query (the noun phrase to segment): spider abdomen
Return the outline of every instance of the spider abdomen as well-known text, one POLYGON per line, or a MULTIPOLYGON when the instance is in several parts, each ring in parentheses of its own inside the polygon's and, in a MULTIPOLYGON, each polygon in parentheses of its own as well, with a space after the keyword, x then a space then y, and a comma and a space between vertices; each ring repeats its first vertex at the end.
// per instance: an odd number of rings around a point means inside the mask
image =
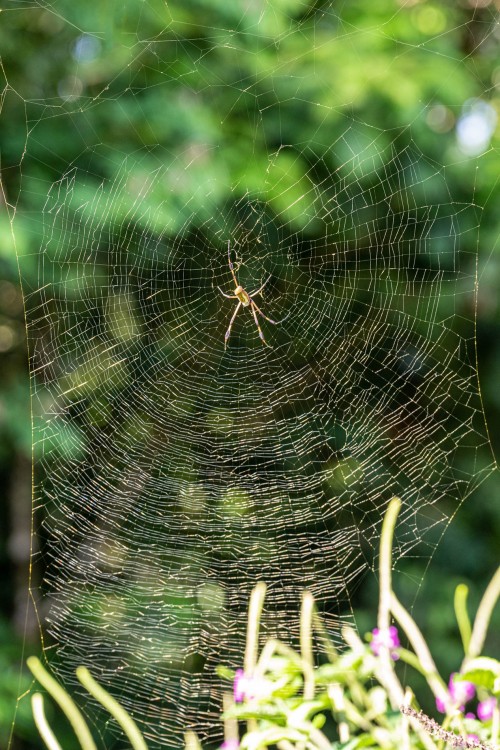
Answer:
POLYGON ((234 295, 236 296, 244 308, 250 305, 250 298, 248 294, 241 285, 238 285, 234 291, 234 295))

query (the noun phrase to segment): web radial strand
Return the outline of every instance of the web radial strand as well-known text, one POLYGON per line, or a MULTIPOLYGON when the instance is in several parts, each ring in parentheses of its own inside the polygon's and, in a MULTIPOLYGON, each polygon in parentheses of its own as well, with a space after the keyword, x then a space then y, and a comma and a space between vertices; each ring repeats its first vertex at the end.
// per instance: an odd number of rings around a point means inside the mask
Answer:
MULTIPOLYGON (((186 727, 211 738, 218 736, 222 686, 214 671, 218 664, 242 666, 247 599, 257 580, 269 584, 262 635, 276 635, 289 642, 297 637, 300 591, 311 590, 334 638, 350 615, 349 596, 373 563, 383 510, 393 494, 401 495, 403 508, 395 559, 418 547, 418 554, 431 554, 450 514, 491 468, 479 459, 487 439, 478 392, 471 319, 470 340, 454 329, 454 314, 474 316, 474 280, 469 257, 461 270, 461 236, 478 225, 475 207, 454 203, 442 178, 441 204, 427 203, 424 176, 431 167, 415 149, 386 155, 383 171, 361 154, 343 164, 332 149, 327 161, 341 166, 332 174, 325 157, 311 167, 311 190, 301 195, 300 222, 288 220, 260 195, 234 192, 232 205, 211 205, 202 224, 188 213, 179 232, 169 230, 164 167, 148 153, 124 160, 116 181, 96 180, 92 153, 86 167, 72 168, 50 191, 44 211, 44 242, 40 257, 40 287, 27 298, 36 421, 37 502, 43 509, 46 620, 59 657, 54 664, 70 685, 76 665, 86 664, 141 724, 152 746, 179 748, 186 727), (234 294, 227 254, 228 240, 238 282, 247 290, 257 289, 270 276, 257 304, 278 326, 258 318, 270 347, 262 346, 250 308, 240 308, 225 350, 224 335, 237 303, 219 293, 234 294), (132 180, 141 165, 144 181, 132 180)), ((275 179, 272 164, 263 179, 264 189, 275 179)))

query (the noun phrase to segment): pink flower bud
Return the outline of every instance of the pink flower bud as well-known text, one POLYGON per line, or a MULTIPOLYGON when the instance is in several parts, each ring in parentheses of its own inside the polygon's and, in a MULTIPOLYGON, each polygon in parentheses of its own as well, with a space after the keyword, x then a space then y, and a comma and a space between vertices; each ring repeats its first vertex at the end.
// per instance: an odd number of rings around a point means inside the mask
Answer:
MULTIPOLYGON (((382 631, 378 628, 374 628, 372 631, 372 639, 370 643, 370 647, 375 656, 379 656, 382 647, 387 647, 390 649, 394 649, 400 647, 400 642, 397 629, 395 626, 390 626, 387 631, 382 631)), ((399 657, 397 651, 391 650, 391 658, 396 661, 399 657)))
POLYGON ((454 673, 450 676, 449 687, 450 696, 454 703, 458 703, 461 707, 462 711, 465 703, 475 697, 475 688, 474 684, 468 681, 461 680, 459 681, 455 681, 455 677, 458 673, 454 673))
POLYGON ((478 718, 482 721, 487 721, 491 719, 493 715, 494 710, 497 704, 495 697, 491 697, 479 702, 477 709, 478 718))

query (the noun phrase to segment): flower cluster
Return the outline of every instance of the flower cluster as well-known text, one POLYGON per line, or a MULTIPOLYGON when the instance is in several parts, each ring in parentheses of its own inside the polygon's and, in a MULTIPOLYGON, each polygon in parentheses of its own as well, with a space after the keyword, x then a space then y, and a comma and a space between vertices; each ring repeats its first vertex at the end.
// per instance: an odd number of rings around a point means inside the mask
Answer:
MULTIPOLYGON (((456 680, 457 673, 453 673, 450 677, 448 686, 448 690, 451 703, 455 707, 461 712, 465 712, 465 704, 475 697, 475 687, 473 683, 466 680, 456 680)), ((479 702, 477 706, 477 718, 481 721, 485 722, 490 721, 497 706, 497 700, 493 697, 489 697, 479 702)), ((436 697, 436 703, 438 710, 442 713, 446 713, 446 707, 444 701, 436 697)), ((469 710, 465 715, 466 719, 476 719, 476 715, 469 710)), ((479 737, 474 734, 467 735, 469 740, 479 742, 479 737)))
MULTIPOLYGON (((475 694, 475 687, 472 683, 465 680, 456 681, 455 678, 457 673, 452 673, 449 678, 448 689, 450 700, 453 705, 458 707, 461 712, 464 711, 466 703, 474 698, 475 694)), ((442 713, 446 713, 446 703, 439 698, 436 698, 436 705, 438 710, 442 713)))

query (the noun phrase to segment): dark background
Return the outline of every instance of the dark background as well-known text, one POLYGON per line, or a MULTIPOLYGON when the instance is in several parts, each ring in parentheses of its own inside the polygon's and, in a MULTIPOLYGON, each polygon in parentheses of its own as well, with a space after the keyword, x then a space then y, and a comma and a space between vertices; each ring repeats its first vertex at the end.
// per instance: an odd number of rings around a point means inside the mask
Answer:
MULTIPOLYGON (((230 198, 210 154, 212 149, 224 149, 233 174, 251 175, 251 163, 262 163, 282 144, 296 144, 300 157, 293 180, 308 170, 305 143, 314 145, 316 159, 347 132, 377 133, 398 150, 411 145, 433 164, 444 166, 449 193, 457 201, 481 206, 479 233, 472 229, 461 237, 461 267, 473 275, 478 254, 477 351, 481 389, 493 450, 500 449, 500 336, 498 228, 500 132, 494 121, 500 110, 500 29, 495 2, 350 2, 346 3, 286 2, 253 7, 213 0, 208 2, 91 4, 58 2, 44 8, 7 6, 1 15, 2 91, 0 126, 3 197, 0 242, 0 469, 3 492, 0 521, 0 737, 3 744, 9 736, 16 699, 31 682, 21 669, 24 656, 39 651, 40 630, 26 599, 31 539, 31 430, 27 343, 16 247, 19 254, 24 295, 28 296, 39 287, 37 254, 42 240, 40 218, 49 188, 91 145, 119 146, 120 154, 160 145, 175 170, 198 158, 190 183, 177 183, 169 219, 173 233, 193 212, 206 222, 203 186, 220 185, 220 207, 230 198), (8 220, 16 213, 13 242, 8 220), (318 44, 318 34, 336 43, 318 44), (247 54, 239 55, 234 34, 247 54), (325 106, 319 117, 316 102, 325 106)), ((461 653, 452 607, 453 591, 459 581, 470 585, 472 608, 497 564, 500 536, 500 477, 496 471, 459 507, 441 509, 453 519, 429 565, 425 550, 405 561, 399 584, 403 598, 406 583, 422 582, 412 611, 429 641, 444 676, 459 666, 461 653)), ((376 585, 374 577, 357 590, 354 601, 361 633, 373 626, 376 585)), ((14 730, 15 747, 36 743, 27 701, 21 701, 14 730)), ((499 656, 498 626, 489 638, 488 652, 499 656)), ((43 576, 43 562, 39 559, 32 572, 35 585, 43 576)), ((279 208, 280 194, 267 196, 271 205, 279 208)), ((475 310, 464 313, 464 336, 468 336, 467 319, 475 310)), ((71 448, 59 444, 61 457, 71 448)))

